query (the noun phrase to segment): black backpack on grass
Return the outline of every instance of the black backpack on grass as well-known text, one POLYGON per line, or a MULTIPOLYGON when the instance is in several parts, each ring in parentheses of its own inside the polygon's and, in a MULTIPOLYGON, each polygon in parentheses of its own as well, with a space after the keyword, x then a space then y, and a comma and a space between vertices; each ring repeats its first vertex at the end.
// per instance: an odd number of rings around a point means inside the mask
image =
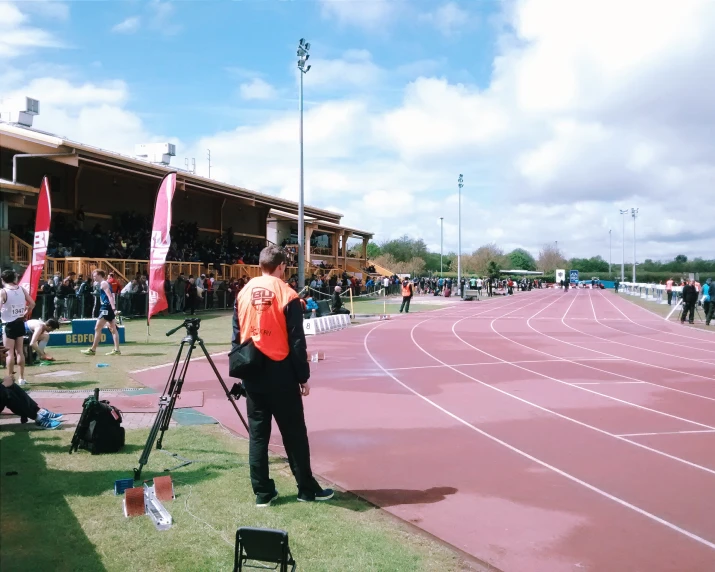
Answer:
POLYGON ((92 396, 87 397, 83 403, 83 410, 70 446, 70 454, 80 448, 90 451, 93 455, 118 452, 122 449, 125 443, 125 429, 121 426, 122 418, 121 412, 115 407, 110 405, 108 400, 99 401, 99 389, 97 388, 92 396))

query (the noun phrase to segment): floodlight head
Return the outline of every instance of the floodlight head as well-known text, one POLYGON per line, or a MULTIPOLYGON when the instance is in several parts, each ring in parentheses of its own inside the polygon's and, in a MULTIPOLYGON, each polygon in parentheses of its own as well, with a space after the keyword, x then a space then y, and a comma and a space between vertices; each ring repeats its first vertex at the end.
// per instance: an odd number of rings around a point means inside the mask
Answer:
POLYGON ((302 47, 303 46, 305 42, 304 38, 301 38, 299 41, 299 45, 302 47))
POLYGON ((308 51, 310 50, 310 43, 306 43, 304 47, 305 50, 308 51))
POLYGON ((305 68, 304 73, 306 73, 311 69, 311 65, 308 65, 306 69, 305 68))

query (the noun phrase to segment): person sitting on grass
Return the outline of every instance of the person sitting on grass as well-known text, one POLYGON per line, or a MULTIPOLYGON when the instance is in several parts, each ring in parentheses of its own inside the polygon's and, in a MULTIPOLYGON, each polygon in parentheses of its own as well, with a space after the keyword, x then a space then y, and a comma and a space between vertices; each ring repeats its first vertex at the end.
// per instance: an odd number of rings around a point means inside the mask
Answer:
POLYGON ((46 354, 45 350, 50 338, 49 333, 60 328, 59 322, 52 317, 45 322, 38 319, 32 319, 25 322, 25 326, 26 334, 31 336, 30 346, 31 350, 36 352, 41 360, 46 361, 54 361, 54 358, 46 354))
POLYGON ((109 284, 105 279, 105 271, 98 269, 93 271, 92 277, 100 286, 100 309, 98 318, 96 324, 92 347, 81 352, 86 355, 95 355, 97 347, 101 340, 102 331, 105 326, 108 326, 112 335, 114 344, 114 349, 106 355, 121 355, 119 347, 119 336, 115 320, 116 310, 114 295, 109 284))
MULTIPOLYGON (((15 383, 12 376, 6 375, 0 385, 0 413, 7 407, 13 414, 20 416, 22 420, 26 418, 34 420, 36 425, 44 429, 56 429, 61 426, 63 415, 52 412, 39 406, 27 393, 15 383)), ((8 351, 4 348, 2 348, 0 354, 8 351)))

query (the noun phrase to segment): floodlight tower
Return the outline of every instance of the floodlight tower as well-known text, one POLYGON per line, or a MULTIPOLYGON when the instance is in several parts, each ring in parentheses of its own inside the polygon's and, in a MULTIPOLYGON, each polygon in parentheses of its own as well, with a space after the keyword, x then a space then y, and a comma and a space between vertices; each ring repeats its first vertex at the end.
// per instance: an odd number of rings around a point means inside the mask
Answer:
POLYGON ((443 218, 445 217, 440 217, 441 228, 440 249, 440 276, 442 279, 443 275, 443 218))
POLYGON ((609 229, 609 280, 611 277, 612 257, 612 229, 609 229))
POLYGON ((458 250, 458 270, 457 285, 459 294, 461 295, 461 191, 463 187, 463 175, 459 173, 458 182, 458 250))
POLYGON ((301 37, 297 51, 297 65, 300 77, 299 98, 299 109, 300 113, 299 128, 300 154, 300 183, 298 221, 298 286, 299 290, 303 289, 305 285, 305 246, 304 233, 305 229, 304 212, 304 163, 303 140, 303 77, 310 69, 312 65, 305 65, 309 58, 310 45, 301 37))
MULTIPOLYGON (((624 271, 625 265, 625 218, 626 217, 622 216, 623 228, 622 235, 622 259, 621 278, 621 282, 625 282, 625 269, 624 271)), ((623 210, 619 210, 621 215, 624 215, 628 213, 628 209, 623 210)))
POLYGON ((639 208, 631 208, 631 215, 633 219, 633 251, 634 255, 633 266, 633 282, 636 283, 636 218, 638 214, 639 208))

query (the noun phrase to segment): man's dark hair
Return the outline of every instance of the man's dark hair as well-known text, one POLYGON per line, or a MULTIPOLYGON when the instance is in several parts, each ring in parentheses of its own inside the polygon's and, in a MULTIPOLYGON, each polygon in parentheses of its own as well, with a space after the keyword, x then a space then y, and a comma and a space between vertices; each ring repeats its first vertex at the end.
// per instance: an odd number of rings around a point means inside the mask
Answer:
POLYGON ((286 263, 286 256, 283 250, 276 246, 267 246, 261 251, 259 259, 259 265, 264 272, 273 273, 279 265, 286 263))
POLYGON ((15 271, 10 269, 9 269, 2 272, 1 277, 3 282, 8 284, 15 283, 17 280, 17 275, 15 271))
POLYGON ((53 318, 49 318, 45 323, 46 326, 51 328, 55 330, 59 329, 60 325, 58 321, 53 318))

